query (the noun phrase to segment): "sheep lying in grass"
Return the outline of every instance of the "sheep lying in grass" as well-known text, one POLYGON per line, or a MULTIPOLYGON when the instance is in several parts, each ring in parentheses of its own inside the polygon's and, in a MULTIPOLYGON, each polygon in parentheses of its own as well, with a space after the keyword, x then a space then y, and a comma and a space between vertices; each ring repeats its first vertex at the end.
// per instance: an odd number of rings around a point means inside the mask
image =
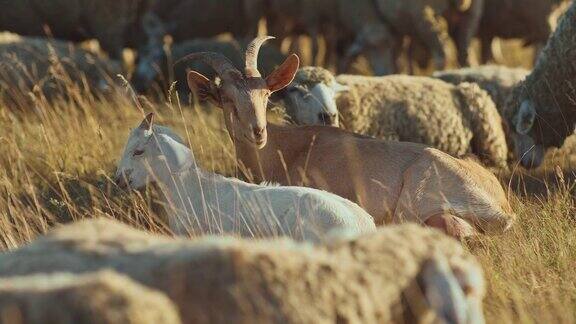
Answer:
POLYGON ((512 68, 504 66, 494 65, 479 66, 454 70, 438 71, 433 74, 434 77, 455 85, 458 85, 465 82, 478 84, 482 89, 489 93, 499 112, 502 114, 507 100, 511 93, 513 88, 527 76, 531 72, 522 68, 512 68))
POLYGON ((8 279, 12 276, 61 271, 83 273, 106 269, 115 270, 149 287, 163 292, 178 306, 183 323, 330 323, 334 322, 361 323, 483 323, 482 301, 484 294, 483 272, 476 259, 456 241, 438 232, 415 225, 391 226, 350 241, 342 241, 326 246, 313 247, 288 240, 259 241, 224 238, 205 238, 195 241, 157 237, 109 220, 86 220, 57 229, 26 246, 0 255, 0 276, 8 279))
MULTIPOLYGON (((155 81, 160 81, 166 90, 170 85, 171 76, 176 83, 176 89, 182 101, 187 102, 189 91, 186 81, 186 72, 189 70, 199 70, 207 73, 207 75, 213 76, 214 72, 205 65, 198 62, 182 61, 178 62, 189 54, 207 51, 221 53, 231 58, 231 61, 239 68, 243 66, 244 61, 243 54, 248 44, 242 41, 210 39, 195 39, 174 44, 167 53, 162 46, 156 43, 152 42, 139 53, 139 60, 131 81, 136 91, 141 93, 151 88, 155 81)), ((284 60, 286 56, 282 54, 279 50, 271 46, 266 46, 262 48, 262 69, 268 72, 272 72, 274 68, 284 60)))
POLYGON ((12 103, 18 103, 23 104, 28 98, 27 94, 32 92, 41 97, 46 96, 49 100, 61 97, 69 98, 73 95, 71 90, 78 90, 82 92, 102 93, 111 89, 111 77, 121 72, 121 65, 116 62, 103 59, 70 43, 54 40, 29 37, 23 38, 0 44, 0 98, 12 103))
POLYGON ((130 279, 111 271, 102 271, 83 275, 74 275, 69 273, 41 274, 0 279, 0 322, 5 323, 34 324, 56 323, 61 324, 96 323, 101 324, 155 324, 159 323, 174 324, 181 323, 176 307, 164 294, 136 283, 130 279))
POLYGON ((505 111, 505 117, 510 125, 512 135, 514 140, 516 153, 521 159, 521 163, 527 167, 537 167, 543 162, 546 149, 550 147, 560 147, 566 138, 574 133, 574 129, 576 122, 576 106, 574 80, 576 73, 576 67, 574 63, 576 59, 576 3, 572 2, 569 8, 561 19, 557 28, 542 51, 533 70, 524 82, 517 85, 513 91, 505 111))
MULTIPOLYGON (((331 96, 316 96, 315 100, 321 103, 317 106, 330 107, 336 103, 345 127, 353 132, 385 139, 421 143, 429 145, 455 156, 463 156, 469 153, 474 153, 489 166, 505 167, 508 151, 501 118, 488 94, 475 85, 466 83, 455 86, 442 81, 424 77, 405 76, 397 75, 382 77, 368 77, 348 75, 341 75, 335 78, 328 71, 321 68, 308 68, 300 71, 299 79, 316 81, 322 80, 328 88, 345 90, 331 96)), ((301 117, 304 113, 294 113, 303 109, 312 109, 311 115, 322 112, 315 106, 308 106, 304 101, 304 95, 294 96, 291 102, 286 102, 286 111, 297 124, 318 124, 314 120, 301 117)))
POLYGON ((153 115, 149 114, 139 127, 132 131, 118 168, 116 178, 121 187, 141 188, 151 181, 156 181, 165 192, 170 227, 176 234, 235 233, 247 237, 267 237, 279 235, 288 235, 298 240, 308 240, 316 242, 341 234, 357 235, 375 230, 373 218, 357 205, 345 199, 323 191, 307 188, 249 184, 236 179, 230 179, 201 170, 196 164, 192 151, 185 146, 180 138, 167 128, 153 125, 152 121, 153 115))

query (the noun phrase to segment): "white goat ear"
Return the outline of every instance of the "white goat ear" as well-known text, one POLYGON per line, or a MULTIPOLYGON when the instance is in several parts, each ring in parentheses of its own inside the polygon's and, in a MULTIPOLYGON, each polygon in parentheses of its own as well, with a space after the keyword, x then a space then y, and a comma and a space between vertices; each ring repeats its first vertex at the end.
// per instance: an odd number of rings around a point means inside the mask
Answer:
POLYGON ((216 88, 209 79, 200 73, 195 71, 189 71, 187 75, 187 80, 190 90, 194 93, 198 95, 200 101, 208 101, 220 108, 222 107, 216 88))
POLYGON ((531 100, 524 100, 521 104, 519 110, 514 119, 515 128, 518 133, 522 135, 528 134, 532 128, 534 124, 536 116, 536 112, 534 104, 531 100))
POLYGON ((139 126, 139 128, 147 131, 151 131, 154 123, 154 113, 152 112, 146 116, 139 126))

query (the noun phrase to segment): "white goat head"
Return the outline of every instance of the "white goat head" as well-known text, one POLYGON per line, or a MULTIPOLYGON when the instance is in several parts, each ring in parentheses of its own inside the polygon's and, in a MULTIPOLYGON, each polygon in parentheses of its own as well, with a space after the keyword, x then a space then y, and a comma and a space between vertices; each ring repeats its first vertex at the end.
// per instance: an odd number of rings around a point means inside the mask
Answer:
POLYGON ((181 139, 167 128, 153 125, 154 121, 154 115, 150 112, 137 128, 132 130, 129 137, 117 169, 115 180, 119 187, 137 189, 144 187, 149 183, 157 181, 160 179, 168 179, 171 174, 179 172, 194 164, 192 153, 183 143, 181 139))
POLYGON ((245 74, 243 74, 222 54, 210 52, 197 53, 189 55, 184 59, 202 59, 215 70, 222 81, 218 85, 201 74, 195 71, 189 71, 187 78, 190 89, 197 94, 200 100, 207 100, 224 110, 226 128, 234 141, 246 141, 260 149, 266 145, 267 139, 267 132, 266 109, 269 97, 272 93, 282 89, 292 82, 299 65, 299 57, 293 54, 264 80, 257 69, 257 60, 259 49, 264 42, 272 37, 266 36, 257 38, 250 43, 246 51, 246 63, 245 74))

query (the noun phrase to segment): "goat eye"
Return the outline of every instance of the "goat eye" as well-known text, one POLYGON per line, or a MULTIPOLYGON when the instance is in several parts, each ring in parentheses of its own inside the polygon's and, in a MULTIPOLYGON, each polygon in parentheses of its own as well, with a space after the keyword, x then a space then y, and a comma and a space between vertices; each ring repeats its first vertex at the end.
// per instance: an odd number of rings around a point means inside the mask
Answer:
POLYGON ((139 156, 143 154, 144 152, 144 150, 135 150, 133 154, 135 156, 139 156))

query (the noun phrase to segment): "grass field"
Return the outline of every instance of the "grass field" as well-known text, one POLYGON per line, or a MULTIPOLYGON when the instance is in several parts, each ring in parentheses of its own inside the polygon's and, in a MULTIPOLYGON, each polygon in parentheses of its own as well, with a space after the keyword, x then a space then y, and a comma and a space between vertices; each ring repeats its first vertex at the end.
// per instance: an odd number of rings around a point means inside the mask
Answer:
MULTIPOLYGON (((4 250, 16 248, 45 232, 56 224, 84 218, 103 216, 121 220, 134 226, 154 232, 167 233, 161 210, 156 202, 157 194, 153 189, 140 192, 126 193, 119 190, 110 180, 130 129, 141 120, 143 113, 134 103, 130 95, 120 91, 104 100, 97 100, 90 96, 74 93, 69 101, 50 103, 41 99, 17 106, 7 105, 0 107, 0 248, 4 250)), ((471 251, 479 258, 485 269, 488 284, 488 294, 485 300, 485 309, 488 323, 576 323, 576 212, 572 179, 574 175, 570 168, 570 156, 556 156, 545 168, 520 177, 520 171, 502 175, 504 186, 511 188, 510 197, 519 217, 517 225, 505 235, 498 237, 483 237, 467 243, 471 251)), ((235 169, 231 143, 222 125, 218 110, 199 107, 193 109, 170 103, 152 104, 142 99, 144 111, 156 111, 158 123, 172 127, 188 139, 203 168, 227 175, 234 175, 235 169)), ((23 93, 23 103, 28 96, 23 93)))

